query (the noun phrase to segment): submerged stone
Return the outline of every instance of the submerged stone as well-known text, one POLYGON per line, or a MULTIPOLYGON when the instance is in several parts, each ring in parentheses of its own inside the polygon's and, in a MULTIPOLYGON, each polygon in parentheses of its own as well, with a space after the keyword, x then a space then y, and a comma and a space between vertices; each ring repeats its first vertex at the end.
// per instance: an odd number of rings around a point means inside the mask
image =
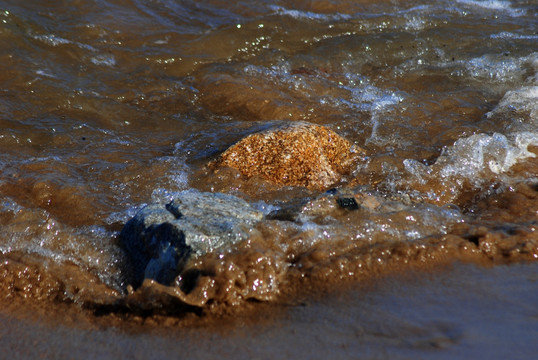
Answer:
POLYGON ((277 184, 292 186, 302 186, 313 189, 325 189, 343 180, 345 175, 350 174, 361 150, 331 130, 322 126, 301 122, 284 125, 278 128, 249 135, 228 149, 215 161, 210 164, 211 167, 230 167, 238 170, 246 177, 258 176, 277 184))
POLYGON ((139 211, 124 227, 120 235, 124 246, 132 261, 135 285, 140 285, 144 279, 152 279, 164 285, 170 285, 182 270, 189 259, 203 255, 232 244, 237 243, 248 238, 250 229, 263 217, 262 213, 252 207, 245 201, 235 196, 219 193, 204 193, 194 190, 182 191, 169 203, 164 206, 159 204, 148 205, 139 211))
POLYGON ((340 207, 350 210, 355 210, 359 209, 359 206, 354 197, 340 197, 342 198, 337 198, 337 202, 340 207))

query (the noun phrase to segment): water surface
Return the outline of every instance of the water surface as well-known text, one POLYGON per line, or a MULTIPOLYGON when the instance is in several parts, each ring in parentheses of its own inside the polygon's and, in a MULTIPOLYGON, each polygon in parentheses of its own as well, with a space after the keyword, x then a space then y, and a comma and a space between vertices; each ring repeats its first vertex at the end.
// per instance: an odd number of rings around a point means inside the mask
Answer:
MULTIPOLYGON (((326 294, 350 282, 359 284, 390 273, 425 267, 427 271, 458 260, 494 265, 524 262, 530 265, 512 265, 531 278, 535 276, 538 251, 538 28, 536 4, 531 0, 385 1, 126 1, 26 2, 3 0, 0 4, 0 249, 3 302, 33 301, 71 304, 80 311, 124 298, 131 280, 125 254, 118 236, 123 225, 147 203, 165 203, 182 191, 222 192, 239 196, 265 213, 292 206, 298 212, 296 221, 265 220, 252 230, 252 238, 236 247, 219 250, 189 265, 204 270, 211 288, 193 288, 206 296, 201 316, 253 305, 247 299, 292 304, 314 288, 326 294), (280 187, 258 178, 246 178, 230 168, 215 172, 205 166, 226 148, 252 133, 297 120, 326 126, 366 151, 358 167, 329 193, 296 187, 280 187), (362 205, 355 211, 338 207, 337 196, 353 197, 362 205)), ((510 282, 513 272, 494 269, 502 282, 510 282)), ((141 298, 134 298, 130 305, 153 311, 141 298)), ((173 305, 162 305, 157 296, 159 313, 174 313, 173 305)), ((398 301, 393 293, 373 292, 387 301, 398 301)), ((372 355, 383 350, 383 345, 372 342, 372 355)), ((536 316, 524 320, 536 330, 536 316)), ((432 289, 427 281, 422 288, 426 293, 432 289)), ((445 306, 458 307, 457 298, 445 306)), ((517 287, 533 287, 534 280, 517 287)), ((422 304, 412 303, 415 312, 422 304)), ((480 340, 495 343, 494 337, 480 340)), ((472 342, 464 333, 457 335, 472 342)))

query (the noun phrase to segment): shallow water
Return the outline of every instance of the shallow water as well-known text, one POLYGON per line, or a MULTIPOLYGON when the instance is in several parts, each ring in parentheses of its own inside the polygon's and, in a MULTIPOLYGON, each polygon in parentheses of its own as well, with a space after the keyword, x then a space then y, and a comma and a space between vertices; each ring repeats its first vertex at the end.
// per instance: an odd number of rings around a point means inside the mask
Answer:
MULTIPOLYGON (((296 301, 307 288, 328 291, 350 281, 365 281, 381 274, 462 260, 490 264, 537 261, 538 255, 538 37, 537 8, 533 1, 256 1, 235 3, 216 1, 79 1, 73 3, 0 1, 0 241, 2 289, 6 301, 29 298, 39 302, 66 302, 85 309, 124 299, 132 279, 118 235, 123 225, 147 203, 165 203, 182 191, 226 192, 243 198, 264 213, 295 211, 295 219, 266 219, 252 229, 249 240, 198 259, 188 266, 208 274, 191 290, 207 313, 245 306, 247 298, 275 302, 296 301), (260 178, 245 178, 231 168, 216 172, 205 166, 225 149, 250 133, 298 120, 326 126, 366 151, 358 166, 332 193, 274 185, 260 178), (339 207, 337 198, 353 197, 360 204, 358 211, 339 207)), ((165 312, 176 311, 158 292, 129 298, 127 309, 165 312)), ((521 270, 535 275, 535 265, 521 270)))

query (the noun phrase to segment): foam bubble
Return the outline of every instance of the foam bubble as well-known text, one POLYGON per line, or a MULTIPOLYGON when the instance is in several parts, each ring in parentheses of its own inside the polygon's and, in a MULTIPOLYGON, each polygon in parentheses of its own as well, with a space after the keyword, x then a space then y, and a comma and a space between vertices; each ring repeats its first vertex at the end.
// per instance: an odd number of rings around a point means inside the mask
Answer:
POLYGON ((424 29, 426 27, 427 21, 424 17, 416 16, 407 16, 407 21, 405 27, 406 30, 413 30, 415 31, 424 29))
MULTIPOLYGON (((152 192, 151 199, 152 203, 165 204, 171 201, 176 197, 180 195, 180 191, 173 191, 169 189, 163 188, 157 188, 152 192)), ((143 208, 146 204, 137 207, 139 208, 143 208)))
POLYGON ((432 16, 431 17, 433 7, 429 5, 420 5, 407 9, 401 10, 391 15, 395 17, 396 19, 402 16, 406 19, 404 29, 410 31, 415 31, 422 30, 426 28, 431 25, 430 23, 432 16))

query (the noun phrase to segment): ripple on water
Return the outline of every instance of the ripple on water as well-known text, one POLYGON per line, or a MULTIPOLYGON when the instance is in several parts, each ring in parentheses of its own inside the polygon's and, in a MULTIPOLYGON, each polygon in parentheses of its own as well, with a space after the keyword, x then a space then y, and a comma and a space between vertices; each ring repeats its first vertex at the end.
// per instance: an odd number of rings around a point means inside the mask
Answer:
POLYGON ((48 276, 52 297, 91 306, 105 302, 126 310, 161 311, 185 301, 210 310, 215 304, 240 305, 247 299, 270 300, 295 296, 303 287, 335 286, 346 279, 374 278, 376 274, 456 260, 499 261, 534 260, 538 255, 535 235, 538 131, 537 59, 534 9, 526 1, 470 0, 422 2, 367 1, 233 2, 98 2, 82 1, 69 6, 7 1, 0 15, 0 103, 0 251, 6 261, 4 287, 14 294, 32 295, 28 287, 39 288, 39 276, 48 276), (148 203, 166 204, 185 191, 223 192, 242 198, 263 213, 263 221, 250 229, 248 241, 192 260, 171 289, 153 284, 124 296, 131 278, 118 237, 121 227, 148 203), (226 149, 251 134, 299 121, 325 127, 365 151, 358 163, 327 192, 295 186, 281 186, 227 167, 214 172, 207 165, 226 149), (34 277, 16 280, 23 267, 31 268, 34 277), (112 299, 90 302, 95 295, 112 294, 112 299))

